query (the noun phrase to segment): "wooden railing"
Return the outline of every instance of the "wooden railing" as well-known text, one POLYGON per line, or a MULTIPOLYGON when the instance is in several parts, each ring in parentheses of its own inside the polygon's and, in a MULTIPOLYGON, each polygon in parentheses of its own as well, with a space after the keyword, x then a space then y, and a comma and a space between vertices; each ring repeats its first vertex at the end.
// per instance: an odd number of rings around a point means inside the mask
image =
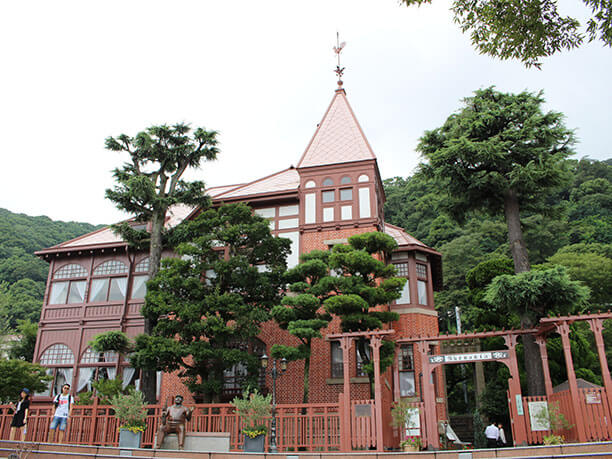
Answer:
MULTIPOLYGON (((605 388, 589 388, 587 389, 578 389, 579 408, 581 409, 587 441, 607 441, 612 440, 612 414, 608 406, 605 388)), ((555 392, 548 400, 546 396, 529 396, 523 397, 524 410, 527 428, 528 444, 542 444, 544 436, 550 435, 553 431, 533 431, 530 421, 529 410, 529 402, 546 402, 558 407, 558 411, 563 415, 570 425, 568 429, 559 429, 553 433, 562 435, 566 441, 578 441, 578 436, 576 423, 570 391, 555 392)))
MULTIPOLYGON (((309 404, 277 405, 277 441, 279 451, 338 451, 340 446, 339 404, 309 404)), ((81 445, 118 446, 118 426, 112 406, 94 405, 74 407, 68 425, 65 442, 81 445)), ((199 404, 193 405, 194 409, 191 421, 187 425, 187 432, 230 432, 230 450, 240 450, 244 439, 240 436, 241 423, 232 406, 228 404, 199 404)), ((44 442, 48 440, 49 426, 54 410, 50 405, 41 407, 34 405, 30 408, 25 441, 44 442)), ((147 426, 142 439, 141 448, 152 448, 162 409, 161 405, 150 405, 146 422, 147 426)), ((12 413, 7 405, 0 405, 0 439, 9 440, 12 413)), ((267 422, 270 428, 271 417, 267 422)))

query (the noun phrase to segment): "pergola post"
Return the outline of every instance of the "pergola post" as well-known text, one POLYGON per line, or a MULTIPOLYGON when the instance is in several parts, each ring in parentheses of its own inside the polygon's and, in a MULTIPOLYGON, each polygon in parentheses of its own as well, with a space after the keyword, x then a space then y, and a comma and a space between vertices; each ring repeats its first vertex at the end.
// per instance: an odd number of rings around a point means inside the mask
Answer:
POLYGON ((440 447, 437 425, 437 419, 435 397, 433 384, 431 382, 432 371, 433 367, 429 361, 429 343, 426 341, 419 341, 417 345, 421 360, 422 373, 423 375, 421 389, 423 396, 426 424, 426 440, 428 449, 438 450, 440 447))
POLYGON ((352 410, 350 394, 350 367, 349 362, 350 352, 352 345, 352 337, 342 336, 340 339, 340 345, 343 356, 343 395, 342 393, 344 409, 342 414, 343 422, 343 429, 341 429, 341 450, 344 452, 349 452, 352 450, 351 435, 351 410, 352 410))
POLYGON ((382 389, 380 373, 380 348, 382 344, 382 340, 380 336, 372 336, 370 339, 370 344, 372 348, 372 354, 374 369, 374 385, 375 407, 376 437, 376 451, 384 451, 383 442, 383 429, 382 406, 382 389))
POLYGON ((561 337, 566 364, 571 402, 574 413, 574 419, 576 426, 578 438, 578 442, 586 442, 587 437, 586 435, 583 415, 580 406, 580 402, 576 378, 573 363, 573 359, 571 353, 571 344, 569 338, 570 326, 565 320, 563 322, 555 324, 557 331, 561 337))
POLYGON ((505 343, 509 351, 509 362, 506 363, 511 373, 511 377, 508 382, 510 397, 510 417, 513 424, 514 442, 515 445, 527 445, 528 440, 527 437, 526 423, 522 403, 522 396, 520 384, 520 379, 517 361, 516 351, 517 335, 513 334, 508 334, 504 336, 505 343))
POLYGON ((594 335, 599 357, 602 376, 606 393, 609 411, 612 415, 612 381, 605 352, 605 348, 602 334, 603 328, 603 320, 599 318, 595 319, 590 319, 587 321, 594 335))
POLYGON ((553 395, 553 390, 549 367, 547 350, 546 343, 546 338, 543 336, 536 336, 536 343, 538 344, 542 361, 542 367, 544 376, 546 396, 549 398, 553 395))

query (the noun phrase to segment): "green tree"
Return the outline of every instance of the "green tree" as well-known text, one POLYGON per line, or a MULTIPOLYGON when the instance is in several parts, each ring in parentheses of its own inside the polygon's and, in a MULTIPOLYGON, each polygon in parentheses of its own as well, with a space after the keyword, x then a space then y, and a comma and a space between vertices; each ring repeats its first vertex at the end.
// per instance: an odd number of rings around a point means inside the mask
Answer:
MULTIPOLYGON (((609 2, 597 0, 583 0, 584 6, 592 11, 583 31, 579 19, 571 16, 562 16, 555 0, 453 0, 451 8, 456 22, 464 33, 469 32, 473 46, 481 53, 502 59, 518 59, 528 67, 533 66, 541 69, 541 59, 563 50, 568 50, 580 46, 586 37, 591 41, 598 39, 606 46, 612 46, 612 6, 609 2)), ((429 3, 433 0, 400 0, 406 5, 420 5, 429 3)))
MULTIPOLYGON (((549 258, 549 262, 554 265, 560 265, 566 267, 570 278, 577 281, 580 281, 590 289, 591 293, 590 301, 593 306, 599 309, 607 309, 612 303, 612 284, 610 281, 612 278, 612 259, 593 252, 587 251, 588 250, 577 252, 566 250, 562 252, 561 251, 549 258)), ((574 246, 567 246, 563 249, 568 249, 574 246)), ((611 244, 606 245, 612 248, 611 244)))
MULTIPOLYGON (((303 285, 304 293, 309 293, 321 299, 326 312, 339 318, 342 332, 355 332, 382 329, 384 325, 399 319, 399 315, 380 306, 399 298, 406 278, 395 277, 396 272, 394 266, 385 264, 383 260, 388 258, 397 245, 394 239, 380 231, 351 236, 348 240, 348 245, 334 245, 327 262, 329 274, 312 285, 303 285)), ((365 338, 356 339, 356 347, 363 364, 363 368, 372 381, 374 368, 365 338)), ((391 341, 383 341, 380 351, 380 370, 383 371, 393 363, 394 347, 391 341)))
POLYGON ((0 360, 0 380, 3 382, 0 385, 0 401, 4 403, 17 400, 22 388, 28 388, 32 393, 37 392, 41 392, 47 389, 47 384, 51 381, 52 377, 46 374, 47 369, 41 365, 35 364, 18 359, 13 359, 9 360, 0 360))
MULTIPOLYGON (((150 127, 133 137, 124 134, 106 139, 106 150, 128 153, 130 160, 121 167, 114 170, 116 185, 113 189, 106 189, 106 197, 120 209, 134 215, 136 222, 150 223, 150 231, 137 230, 128 222, 113 227, 129 244, 138 249, 148 248, 150 261, 149 278, 154 278, 159 269, 161 257, 169 230, 165 225, 168 210, 171 206, 179 204, 198 206, 206 206, 209 202, 205 194, 204 182, 198 181, 187 182, 181 178, 188 169, 198 168, 204 160, 215 160, 218 153, 216 131, 208 131, 203 128, 196 128, 190 136, 191 130, 189 125, 180 123, 172 126, 163 125, 150 127)), ((153 371, 143 371, 141 387, 147 401, 153 403, 156 398, 156 377, 153 371)), ((151 334, 156 324, 156 317, 150 315, 145 318, 144 329, 145 335, 151 334)))
POLYGON ((11 343, 9 351, 9 357, 12 359, 18 359, 32 362, 34 354, 35 347, 38 329, 38 324, 31 322, 28 320, 18 320, 18 324, 16 332, 20 337, 20 339, 11 343))
MULTIPOLYGON (((442 127, 426 132, 419 142, 418 149, 429 163, 421 166, 424 172, 442 182, 447 195, 443 206, 458 220, 464 219, 468 211, 477 209, 496 215, 503 210, 508 230, 508 239, 516 273, 527 272, 530 268, 528 253, 522 235, 520 211, 542 209, 546 196, 553 190, 567 183, 570 177, 565 158, 572 153, 570 147, 574 140, 572 132, 563 125, 563 116, 559 113, 542 111, 543 98, 541 93, 536 94, 525 92, 516 95, 498 92, 492 88, 476 91, 473 97, 466 98, 462 109, 449 117, 442 127)), ((538 348, 532 335, 523 335, 529 394, 540 394, 544 392, 543 379, 538 348)), ((520 324, 525 328, 531 328, 534 324, 524 308, 520 324)))
POLYGON ((205 210, 197 217, 178 228, 173 237, 178 257, 165 259, 157 276, 149 281, 146 302, 142 311, 145 317, 159 319, 150 335, 139 335, 136 340, 136 351, 129 359, 135 367, 168 371, 179 370, 189 390, 209 401, 218 401, 223 387, 225 370, 244 367, 249 371, 243 385, 256 385, 259 366, 259 358, 248 351, 247 345, 259 334, 260 324, 270 319, 269 310, 280 301, 280 292, 284 284, 285 260, 290 248, 290 240, 271 236, 268 221, 252 213, 252 209, 243 203, 205 210))
POLYGON ((545 317, 549 314, 564 315, 580 313, 586 304, 589 296, 589 289, 579 282, 571 280, 564 267, 558 266, 550 269, 529 271, 512 275, 502 275, 495 277, 485 290, 484 300, 489 304, 504 308, 517 314, 522 318, 527 316, 534 325, 540 318, 545 317))

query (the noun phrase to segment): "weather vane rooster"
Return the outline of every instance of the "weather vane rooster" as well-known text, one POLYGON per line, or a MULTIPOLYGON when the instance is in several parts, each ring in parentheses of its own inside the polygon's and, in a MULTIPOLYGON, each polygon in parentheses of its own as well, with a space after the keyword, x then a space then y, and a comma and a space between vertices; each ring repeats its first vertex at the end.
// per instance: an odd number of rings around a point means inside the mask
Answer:
POLYGON ((339 42, 339 34, 337 31, 337 45, 333 47, 333 49, 337 56, 337 64, 335 72, 338 77, 338 87, 341 88, 343 84, 342 78, 345 68, 346 67, 341 67, 340 62, 340 54, 347 42, 339 42))

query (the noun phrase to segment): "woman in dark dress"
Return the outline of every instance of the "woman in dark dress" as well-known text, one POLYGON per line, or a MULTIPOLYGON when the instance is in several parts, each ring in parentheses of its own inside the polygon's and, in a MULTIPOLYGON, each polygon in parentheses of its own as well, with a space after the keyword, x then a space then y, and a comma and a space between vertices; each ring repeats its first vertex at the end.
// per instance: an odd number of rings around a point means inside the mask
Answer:
POLYGON ((29 399, 30 395, 29 389, 23 388, 20 395, 21 397, 16 407, 11 401, 9 407, 15 411, 11 424, 10 435, 10 440, 23 441, 23 429, 27 424, 27 419, 29 411, 30 401, 29 399))

